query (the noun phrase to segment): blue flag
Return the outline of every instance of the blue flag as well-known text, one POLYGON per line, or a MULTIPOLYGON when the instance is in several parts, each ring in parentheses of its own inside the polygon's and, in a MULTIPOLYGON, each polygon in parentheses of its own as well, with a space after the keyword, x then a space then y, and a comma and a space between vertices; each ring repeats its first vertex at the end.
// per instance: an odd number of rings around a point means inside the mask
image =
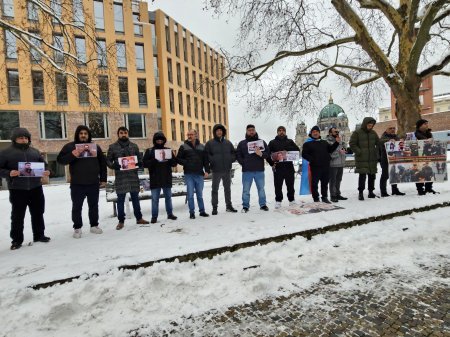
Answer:
MULTIPOLYGON (((310 184, 311 180, 311 176, 309 167, 309 163, 306 159, 302 158, 302 172, 300 184, 299 195, 307 195, 311 194, 311 188, 310 184)), ((304 142, 306 142, 314 141, 314 139, 310 137, 304 142)))

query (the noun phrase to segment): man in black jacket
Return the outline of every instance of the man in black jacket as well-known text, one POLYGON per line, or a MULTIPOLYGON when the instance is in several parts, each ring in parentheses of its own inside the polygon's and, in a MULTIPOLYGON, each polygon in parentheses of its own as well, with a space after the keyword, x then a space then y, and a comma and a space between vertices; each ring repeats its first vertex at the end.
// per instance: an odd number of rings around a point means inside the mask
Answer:
POLYGON ((226 128, 220 124, 216 124, 213 128, 213 132, 214 138, 208 141, 205 146, 205 149, 208 155, 208 158, 212 173, 212 185, 211 200, 213 209, 212 214, 217 216, 218 212, 217 210, 218 204, 218 191, 221 179, 223 184, 226 204, 226 211, 235 213, 237 210, 233 208, 231 200, 231 172, 232 164, 236 159, 235 150, 233 145, 230 141, 226 139, 226 128))
POLYGON ((98 210, 99 194, 99 188, 106 186, 107 176, 107 171, 106 160, 102 150, 99 145, 95 144, 96 150, 90 152, 91 156, 84 156, 86 148, 90 148, 88 144, 92 142, 91 132, 87 126, 79 125, 75 132, 74 141, 66 144, 61 150, 57 158, 58 163, 62 165, 69 165, 71 197, 72 203, 72 217, 74 232, 72 237, 81 239, 83 222, 82 217, 82 210, 84 201, 87 197, 89 211, 88 213, 90 225, 90 232, 96 234, 101 234, 103 230, 98 227, 99 223, 99 214, 98 210), (78 144, 83 144, 84 146, 75 147, 78 144))
POLYGON ((336 136, 334 144, 329 144, 326 140, 322 140, 320 136, 320 130, 318 126, 314 126, 311 130, 309 136, 312 140, 304 143, 302 153, 302 157, 308 161, 310 168, 312 177, 311 178, 311 187, 313 199, 315 202, 319 202, 318 184, 319 180, 321 184, 321 190, 322 202, 331 203, 328 199, 327 195, 328 191, 329 174, 331 157, 330 154, 338 147, 340 140, 340 136, 336 136))
MULTIPOLYGON (((389 166, 385 144, 387 143, 391 145, 396 141, 399 141, 400 139, 395 132, 396 129, 395 126, 389 126, 382 135, 380 139, 380 164, 382 169, 382 173, 380 179, 380 189, 382 197, 388 197, 389 195, 387 192, 387 182, 389 178, 389 166)), ((392 195, 405 195, 405 193, 399 191, 398 187, 395 181, 391 181, 391 187, 392 195)), ((393 166, 394 171, 396 166, 393 166)))
MULTIPOLYGON (((416 123, 416 127, 415 136, 417 140, 423 140, 432 139, 433 137, 432 133, 427 120, 423 119, 419 119, 416 123)), ((424 183, 416 183, 416 188, 418 192, 418 195, 424 195, 427 193, 431 193, 436 194, 437 192, 433 190, 433 183, 429 181, 424 183)), ((424 144, 423 155, 431 155, 431 144, 424 144)))
POLYGON ((172 168, 177 166, 177 162, 173 152, 168 147, 164 147, 167 140, 163 132, 156 132, 153 137, 153 143, 154 147, 147 149, 143 158, 143 164, 146 169, 148 167, 150 179, 150 186, 152 198, 152 214, 151 223, 156 223, 159 211, 159 202, 161 191, 162 189, 165 199, 165 205, 168 219, 175 220, 178 218, 173 214, 172 197, 172 168), (164 150, 168 150, 172 153, 170 159, 166 159, 164 150), (156 159, 155 151, 161 151, 161 160, 156 159))
MULTIPOLYGON (((11 146, 0 152, 0 178, 7 178, 9 193, 9 199, 12 206, 11 215, 11 229, 10 234, 12 241, 11 250, 15 250, 20 248, 24 240, 23 230, 24 228, 24 220, 27 207, 29 208, 34 242, 49 242, 51 238, 44 236, 45 226, 43 214, 45 210, 45 199, 42 187, 41 177, 20 177, 19 167, 18 169, 19 162, 45 162, 43 157, 37 149, 31 147, 31 135, 27 129, 23 128, 15 128, 11 134, 11 146)), ((42 175, 48 177, 51 173, 46 169, 42 175)))
POLYGON ((198 141, 197 136, 197 130, 192 129, 187 132, 188 139, 183 143, 179 149, 177 157, 177 162, 184 167, 184 177, 187 188, 187 196, 190 215, 190 219, 195 219, 195 212, 194 191, 196 195, 199 211, 199 216, 206 217, 210 216, 205 211, 203 196, 204 178, 208 177, 210 170, 206 151, 205 150, 205 146, 198 141))
POLYGON ((236 155, 237 160, 242 167, 242 180, 243 188, 242 195, 243 213, 247 213, 249 211, 250 201, 250 191, 253 180, 255 181, 258 193, 260 209, 266 211, 270 209, 266 206, 265 183, 264 163, 269 157, 269 150, 267 144, 259 138, 254 125, 250 124, 246 128, 246 134, 245 139, 238 144, 236 155), (262 143, 263 148, 256 147, 254 142, 262 143))
MULTIPOLYGON (((287 188, 287 196, 290 205, 294 205, 295 193, 294 185, 295 179, 295 171, 292 161, 279 161, 269 158, 269 162, 272 167, 274 175, 275 199, 276 203, 275 208, 277 209, 281 207, 281 203, 283 199, 282 187, 284 181, 287 188)), ((280 125, 277 129, 277 136, 269 142, 269 149, 271 154, 282 151, 300 151, 299 147, 295 144, 293 140, 288 138, 286 134, 286 128, 280 125)))

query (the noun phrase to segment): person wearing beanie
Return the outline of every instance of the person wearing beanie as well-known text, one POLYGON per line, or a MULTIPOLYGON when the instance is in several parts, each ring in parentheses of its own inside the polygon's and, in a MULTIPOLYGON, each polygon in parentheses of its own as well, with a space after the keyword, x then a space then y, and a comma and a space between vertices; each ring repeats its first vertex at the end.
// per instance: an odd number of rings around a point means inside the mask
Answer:
POLYGON ((132 201, 133 209, 137 224, 150 224, 147 220, 143 219, 139 199, 140 185, 138 171, 138 167, 142 167, 142 157, 137 144, 133 143, 129 140, 129 132, 127 128, 123 126, 120 126, 117 131, 118 140, 109 146, 106 159, 108 168, 115 170, 115 189, 117 196, 117 207, 118 223, 115 230, 120 230, 124 227, 125 217, 125 212, 124 207, 126 194, 129 193, 132 201), (121 170, 121 166, 119 162, 119 158, 127 157, 136 155, 137 159, 136 168, 128 170, 121 170))
POLYGON ((242 167, 242 183, 243 187, 242 196, 242 207, 243 205, 242 213, 248 213, 250 206, 250 191, 253 181, 255 181, 258 193, 260 210, 267 211, 270 209, 266 206, 265 183, 265 160, 268 160, 269 156, 269 150, 265 141, 259 139, 259 137, 253 124, 247 125, 245 139, 239 143, 236 152, 236 156, 237 160, 242 167), (257 147, 253 150, 249 150, 249 142, 262 141, 264 149, 257 147))
MULTIPOLYGON (((295 191, 294 187, 295 177, 295 169, 292 161, 277 161, 269 157, 268 163, 272 166, 274 177, 275 199, 275 207, 276 209, 280 208, 283 198, 282 187, 284 181, 287 188, 287 197, 291 206, 295 204, 295 191)), ((286 134, 286 128, 280 125, 277 129, 277 135, 274 139, 270 141, 268 146, 271 154, 282 151, 300 151, 300 150, 293 140, 288 138, 286 134)))
POLYGON ((165 146, 167 140, 163 132, 156 132, 153 137, 153 147, 146 150, 143 159, 143 166, 149 170, 150 185, 152 200, 152 214, 151 223, 156 223, 157 221, 159 210, 159 202, 161 191, 163 192, 165 200, 165 206, 168 219, 175 220, 178 218, 173 214, 172 197, 172 168, 177 166, 176 158, 172 150, 165 146), (155 156, 156 151, 161 151, 161 154, 165 154, 165 150, 169 150, 171 154, 170 158, 167 160, 165 155, 160 155, 157 160, 156 155, 155 156))
MULTIPOLYGON (((329 180, 330 197, 332 202, 339 202, 339 200, 347 200, 347 198, 342 196, 341 193, 340 188, 343 175, 343 172, 346 160, 346 143, 340 140, 338 147, 331 153, 330 170, 330 182, 329 180)), ((327 140, 329 144, 333 144, 336 140, 339 135, 339 130, 335 127, 331 127, 326 140, 327 140)))
MULTIPOLYGON (((427 120, 423 119, 419 119, 416 124, 415 136, 417 140, 426 140, 434 138, 432 134, 427 120)), ((433 182, 426 182, 424 183, 416 183, 416 188, 418 192, 418 195, 424 195, 428 193, 436 194, 437 192, 433 190, 433 182)), ((423 150, 425 156, 427 154, 431 155, 431 144, 424 144, 424 148, 423 150)))
POLYGON ((328 186, 330 171, 330 164, 331 158, 330 154, 334 152, 339 145, 340 137, 337 136, 334 143, 330 144, 326 140, 322 140, 320 134, 320 129, 318 126, 314 126, 309 133, 309 139, 303 144, 302 157, 309 162, 309 166, 311 171, 311 191, 314 202, 320 202, 318 188, 319 180, 321 184, 321 200, 325 203, 331 203, 328 199, 328 186))
MULTIPOLYGON (((11 250, 15 250, 20 248, 24 240, 24 220, 27 206, 31 216, 31 222, 34 242, 49 242, 50 238, 44 235, 45 229, 44 215, 45 207, 45 199, 43 191, 41 177, 19 177, 19 162, 46 162, 39 151, 31 146, 31 134, 26 128, 16 128, 12 130, 11 137, 12 144, 7 148, 0 152, 0 178, 6 178, 9 191, 9 199, 12 206, 11 215, 11 229, 10 234, 12 241, 11 246, 11 250)), ((50 175, 50 171, 45 170, 43 174, 46 178, 50 175)))
POLYGON ((359 200, 364 200, 363 192, 365 188, 366 177, 368 177, 368 198, 374 198, 378 197, 374 194, 375 184, 379 154, 379 138, 377 134, 373 129, 373 128, 376 123, 375 119, 371 117, 365 117, 361 125, 360 129, 354 131, 351 136, 349 144, 351 149, 355 155, 355 173, 359 174, 358 188, 359 194, 359 200))
POLYGON ((77 144, 84 144, 84 148, 89 148, 89 144, 93 141, 90 129, 84 125, 80 125, 75 129, 74 141, 67 143, 61 150, 57 157, 57 162, 62 165, 69 165, 71 197, 72 203, 72 219, 74 232, 73 238, 81 238, 83 222, 82 217, 82 207, 86 198, 89 210, 88 214, 90 225, 90 232, 96 234, 101 234, 103 230, 99 227, 99 214, 98 207, 100 187, 106 187, 107 173, 106 159, 100 146, 95 144, 96 148, 95 153, 91 151, 91 156, 84 157, 85 150, 76 147, 77 144))
POLYGON ((227 212, 235 213, 238 211, 232 206, 231 195, 231 174, 232 164, 236 159, 235 149, 232 143, 225 138, 227 131, 225 127, 221 124, 216 124, 213 128, 213 138, 206 143, 205 150, 207 152, 208 158, 212 173, 212 183, 211 200, 213 209, 212 211, 212 215, 218 215, 218 191, 221 179, 223 184, 225 197, 226 209, 227 212))

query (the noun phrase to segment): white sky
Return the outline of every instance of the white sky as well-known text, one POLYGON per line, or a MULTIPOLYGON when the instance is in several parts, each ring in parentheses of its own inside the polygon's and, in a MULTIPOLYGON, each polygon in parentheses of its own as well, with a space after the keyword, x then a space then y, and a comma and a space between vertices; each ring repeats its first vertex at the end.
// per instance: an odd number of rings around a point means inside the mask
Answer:
MULTIPOLYGON (((149 10, 161 9, 178 22, 187 28, 213 48, 223 48, 232 52, 238 30, 239 18, 222 17, 217 18, 212 11, 204 11, 204 0, 155 0, 152 4, 149 0, 149 10)), ((277 118, 265 116, 254 118, 246 113, 246 100, 239 100, 233 92, 229 90, 228 95, 229 119, 229 138, 233 143, 242 140, 245 133, 245 126, 250 123, 255 124, 257 130, 260 137, 267 141, 275 137, 277 125, 286 125, 289 138, 294 138, 296 125, 299 120, 293 120, 288 123, 277 118)), ((327 92, 332 92, 334 102, 342 107, 349 117, 350 128, 353 129, 354 125, 362 120, 364 113, 352 111, 352 103, 344 100, 346 88, 340 89, 337 83, 330 79, 326 83, 327 92)), ((434 81, 434 95, 450 91, 450 79, 438 76, 434 81)), ((319 111, 317 111, 314 116, 303 118, 309 128, 315 125, 319 111)), ((389 93, 386 97, 380 98, 379 107, 390 106, 389 93)), ((323 107, 328 103, 328 94, 323 100, 323 107)))

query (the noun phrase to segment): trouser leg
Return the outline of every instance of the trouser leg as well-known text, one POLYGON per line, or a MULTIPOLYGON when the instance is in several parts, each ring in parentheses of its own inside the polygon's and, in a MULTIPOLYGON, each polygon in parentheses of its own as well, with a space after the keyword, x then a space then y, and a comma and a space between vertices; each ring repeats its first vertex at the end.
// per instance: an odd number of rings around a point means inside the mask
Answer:
POLYGON ((195 178, 195 191, 197 200, 198 208, 199 206, 199 211, 200 213, 205 212, 205 208, 204 204, 203 195, 204 181, 203 176, 199 175, 198 174, 195 178))
POLYGON ((172 191, 170 187, 166 188, 163 188, 163 191, 165 199, 165 206, 168 217, 169 216, 173 214, 172 197, 172 191))
POLYGON ((336 186, 336 182, 338 170, 340 168, 336 167, 330 167, 330 169, 329 174, 330 172, 329 178, 330 176, 329 183, 329 187, 331 199, 338 196, 336 186))
POLYGON ((387 193, 387 182, 389 178, 389 174, 388 163, 383 163, 381 164, 382 172, 380 179, 380 189, 381 193, 387 193))
POLYGON ((132 202, 134 215, 136 219, 137 220, 141 220, 143 217, 141 211, 140 203, 139 198, 139 192, 130 192, 130 194, 132 202))
POLYGON ((224 173, 222 177, 222 182, 224 189, 224 193, 226 206, 227 208, 231 208, 232 207, 231 194, 231 173, 232 172, 228 171, 224 173))
POLYGON ((24 222, 25 214, 28 204, 28 191, 18 190, 9 190, 10 195, 9 199, 12 206, 11 213, 11 226, 10 235, 12 242, 22 244, 24 239, 23 231, 24 227, 24 222))
POLYGON ((151 189, 152 203, 152 218, 157 218, 159 213, 159 201, 161 190, 161 188, 154 188, 156 189, 151 189))
POLYGON ((73 227, 74 229, 78 229, 82 227, 83 226, 82 213, 83 204, 86 197, 86 194, 83 185, 76 185, 74 184, 70 186, 71 191, 72 209, 72 217, 73 227))
POLYGON ((326 168, 322 168, 322 171, 320 175, 321 190, 321 194, 322 198, 327 198, 328 196, 328 188, 329 176, 330 176, 328 167, 324 167, 326 168))
POLYGON ((290 170, 285 173, 285 182, 287 189, 287 197, 290 202, 295 200, 295 190, 294 186, 295 180, 295 172, 294 170, 290 170))
POLYGON ((283 200, 283 196, 282 189, 284 179, 284 175, 282 170, 278 170, 274 172, 274 181, 275 195, 275 199, 277 202, 281 202, 283 200))
POLYGON ((43 217, 45 210, 45 199, 43 191, 42 186, 38 186, 40 187, 30 190, 29 209, 31 217, 31 221, 33 236, 35 240, 44 236, 45 228, 44 217, 43 217))
POLYGON ((337 170, 335 185, 336 193, 337 193, 336 196, 341 196, 340 186, 342 181, 344 168, 342 167, 338 167, 337 170))
POLYGON ((242 204, 243 208, 249 208, 250 198, 250 191, 253 180, 253 174, 250 172, 242 172, 242 189, 243 187, 242 194, 242 204))
POLYGON ((376 174, 368 174, 368 188, 369 192, 373 192, 375 190, 375 186, 376 174))
POLYGON ((318 199, 319 197, 318 189, 318 185, 320 178, 320 169, 315 167, 313 169, 311 166, 311 190, 313 199, 318 199))
POLYGON ((259 171, 255 173, 255 182, 257 189, 258 193, 259 205, 261 207, 266 205, 265 185, 265 175, 264 171, 259 172, 259 171))
POLYGON ((361 173, 359 174, 358 183, 358 188, 359 192, 363 192, 365 188, 366 176, 366 174, 361 173))
POLYGON ((218 207, 218 193, 220 182, 222 178, 222 173, 220 172, 213 172, 212 179, 211 201, 213 209, 218 207))
POLYGON ((125 219, 124 202, 125 204, 126 193, 122 193, 124 194, 117 194, 117 207, 118 219, 120 223, 124 223, 125 219))
POLYGON ((86 194, 87 192, 88 213, 90 225, 91 227, 98 226, 99 222, 99 209, 98 205, 99 199, 99 185, 97 184, 92 184, 94 185, 90 185, 86 186, 87 189, 86 194))

